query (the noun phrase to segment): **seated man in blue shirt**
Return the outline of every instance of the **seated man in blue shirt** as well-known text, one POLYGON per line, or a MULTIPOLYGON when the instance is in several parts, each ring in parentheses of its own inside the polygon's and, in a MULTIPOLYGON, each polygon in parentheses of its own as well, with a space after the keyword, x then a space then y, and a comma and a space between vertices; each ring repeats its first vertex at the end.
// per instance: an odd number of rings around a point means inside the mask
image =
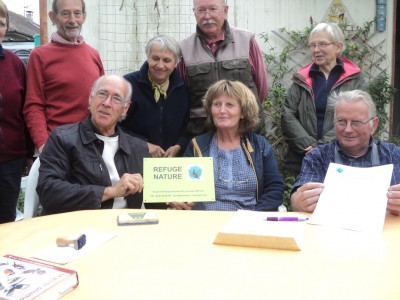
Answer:
POLYGON ((78 123, 60 126, 52 132, 40 156, 40 165, 37 192, 45 214, 51 214, 79 210, 105 208, 141 208, 143 200, 142 192, 143 186, 143 158, 148 156, 148 147, 144 141, 126 134, 119 128, 118 123, 126 114, 130 105, 132 92, 131 84, 119 75, 105 75, 96 80, 92 88, 89 99, 90 116, 78 123))
POLYGON ((335 114, 334 118, 336 134, 336 140, 328 144, 320 145, 307 154, 303 160, 302 165, 301 172, 297 178, 292 190, 291 201, 293 211, 313 212, 324 187, 323 183, 328 167, 331 162, 356 167, 370 167, 379 165, 394 164, 391 182, 391 186, 388 190, 387 197, 388 197, 387 210, 396 215, 400 215, 400 148, 393 144, 384 142, 375 141, 372 136, 377 129, 379 121, 376 115, 376 107, 370 95, 366 92, 359 90, 342 92, 337 96, 335 108, 335 114))

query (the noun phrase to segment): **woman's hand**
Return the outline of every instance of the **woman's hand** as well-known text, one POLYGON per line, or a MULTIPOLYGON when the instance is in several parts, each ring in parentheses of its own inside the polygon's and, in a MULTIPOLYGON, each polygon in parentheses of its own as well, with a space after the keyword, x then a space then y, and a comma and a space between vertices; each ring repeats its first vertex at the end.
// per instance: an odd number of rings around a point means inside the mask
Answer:
POLYGON ((191 210, 193 206, 195 206, 196 203, 194 202, 169 202, 168 205, 173 208, 177 210, 191 210))
POLYGON ((147 142, 147 144, 149 149, 149 153, 152 157, 161 158, 159 157, 164 157, 165 153, 165 152, 160 146, 147 142))
POLYGON ((169 147, 166 152, 165 151, 164 157, 174 157, 178 156, 179 153, 181 149, 180 145, 176 145, 169 147))

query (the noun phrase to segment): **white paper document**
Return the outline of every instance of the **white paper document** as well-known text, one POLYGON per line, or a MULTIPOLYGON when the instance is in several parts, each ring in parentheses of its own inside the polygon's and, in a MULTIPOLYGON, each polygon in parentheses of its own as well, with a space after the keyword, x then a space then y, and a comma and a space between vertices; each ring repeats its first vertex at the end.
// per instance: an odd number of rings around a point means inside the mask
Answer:
POLYGON ((37 259, 38 259, 55 263, 60 264, 65 264, 85 254, 109 240, 115 237, 118 233, 109 232, 105 232, 99 231, 92 229, 84 229, 81 233, 86 235, 86 242, 84 246, 80 249, 76 250, 72 247, 58 247, 56 244, 56 238, 54 241, 54 246, 49 247, 38 252, 30 256, 37 259))
POLYGON ((358 231, 382 231, 386 212, 387 198, 387 193, 391 180, 393 168, 392 164, 366 168, 360 168, 331 163, 329 166, 324 183, 325 187, 321 194, 315 210, 308 222, 312 224, 325 225, 333 226, 358 231))

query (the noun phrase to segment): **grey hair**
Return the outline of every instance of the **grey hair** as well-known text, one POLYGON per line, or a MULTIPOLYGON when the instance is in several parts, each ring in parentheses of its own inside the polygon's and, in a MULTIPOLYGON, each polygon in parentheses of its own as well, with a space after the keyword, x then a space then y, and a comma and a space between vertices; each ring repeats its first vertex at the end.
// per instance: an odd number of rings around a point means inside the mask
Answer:
MULTIPOLYGON (((98 78, 94 83, 91 89, 90 93, 93 98, 97 92, 102 81, 107 78, 113 77, 118 79, 122 81, 122 82, 126 87, 128 91, 124 99, 124 105, 128 105, 131 101, 132 95, 132 87, 129 81, 128 81, 123 77, 115 74, 112 74, 108 75, 104 75, 98 78)), ((120 122, 124 120, 126 118, 126 114, 125 114, 120 117, 118 121, 120 122)), ((89 108, 90 110, 90 106, 89 104, 89 108)))
POLYGON ((132 87, 129 81, 128 81, 123 77, 115 74, 111 74, 109 75, 103 75, 96 80, 93 85, 91 89, 91 96, 95 96, 99 88, 100 84, 104 79, 112 77, 120 79, 127 88, 128 92, 126 96, 124 98, 124 103, 128 103, 131 102, 132 92, 132 87))
POLYGON ((178 42, 172 37, 164 35, 158 35, 160 36, 153 37, 147 44, 145 48, 145 52, 148 59, 149 58, 151 51, 152 47, 157 44, 160 48, 161 50, 165 51, 167 50, 173 53, 176 63, 178 63, 180 59, 181 55, 180 47, 178 42))
MULTIPOLYGON (((220 0, 220 2, 224 5, 228 4, 227 3, 227 0, 220 0)), ((198 0, 193 0, 193 6, 195 6, 197 1, 198 0)))
MULTIPOLYGON (((58 9, 57 4, 58 0, 53 0, 52 5, 52 12, 57 15, 58 13, 58 9)), ((86 6, 84 0, 81 0, 82 6, 82 12, 85 16, 86 14, 86 6)))
POLYGON ((339 26, 335 23, 318 23, 313 29, 310 33, 309 38, 309 42, 314 34, 320 32, 325 32, 329 35, 333 42, 337 43, 341 42, 343 45, 342 53, 344 51, 346 47, 343 33, 339 26))
MULTIPOLYGON (((376 108, 375 103, 374 103, 370 94, 364 91, 360 90, 353 90, 351 91, 345 91, 341 92, 338 94, 334 94, 333 96, 336 100, 334 115, 335 120, 336 118, 336 109, 338 104, 344 102, 348 103, 361 102, 365 103, 368 107, 369 115, 369 119, 375 118, 376 116, 376 108)), ((372 119, 370 122, 370 127, 374 126, 373 125, 372 119)))

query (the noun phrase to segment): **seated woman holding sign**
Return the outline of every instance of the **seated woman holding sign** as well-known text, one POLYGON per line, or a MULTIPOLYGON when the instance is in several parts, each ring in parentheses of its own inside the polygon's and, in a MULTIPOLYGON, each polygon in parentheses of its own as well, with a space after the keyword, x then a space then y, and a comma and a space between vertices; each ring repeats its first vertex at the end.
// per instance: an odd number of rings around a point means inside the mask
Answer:
POLYGON ((256 99, 252 92, 245 85, 238 81, 221 80, 211 86, 205 96, 204 106, 208 116, 206 123, 210 130, 208 133, 193 138, 183 156, 196 157, 213 157, 214 179, 216 194, 216 201, 192 203, 170 202, 170 206, 177 209, 231 210, 241 209, 263 211, 275 211, 282 203, 284 186, 283 179, 279 171, 270 143, 263 137, 252 132, 257 126, 259 122, 259 107, 256 99))

